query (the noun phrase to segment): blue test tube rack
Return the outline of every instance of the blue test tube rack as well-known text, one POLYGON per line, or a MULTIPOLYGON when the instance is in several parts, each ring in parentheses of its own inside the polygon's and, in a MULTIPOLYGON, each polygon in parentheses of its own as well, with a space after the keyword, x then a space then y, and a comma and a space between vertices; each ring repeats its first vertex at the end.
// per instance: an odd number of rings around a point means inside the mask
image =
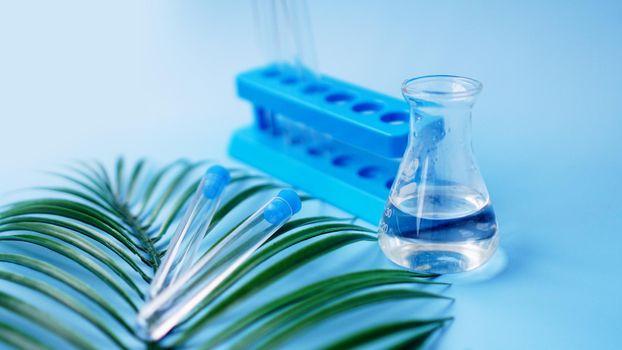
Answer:
POLYGON ((255 124, 235 132, 230 145, 230 154, 234 157, 363 219, 374 224, 379 221, 401 158, 407 146, 409 129, 409 117, 408 106, 404 101, 326 76, 312 80, 298 78, 293 69, 274 66, 267 66, 241 73, 236 80, 238 95, 253 105, 255 124))

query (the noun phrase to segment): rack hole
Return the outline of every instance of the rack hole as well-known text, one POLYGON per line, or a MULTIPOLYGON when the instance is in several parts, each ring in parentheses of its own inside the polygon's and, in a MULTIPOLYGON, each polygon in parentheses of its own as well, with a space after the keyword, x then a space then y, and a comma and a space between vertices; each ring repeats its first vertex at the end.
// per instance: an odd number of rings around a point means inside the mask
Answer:
POLYGON ((381 116, 381 121, 392 125, 398 125, 403 124, 408 121, 409 117, 409 114, 405 112, 391 112, 381 116))
POLYGON ((319 84, 315 83, 317 84, 310 84, 303 89, 304 94, 317 94, 326 92, 329 88, 329 86, 325 84, 319 84))
POLYGON ((337 166, 338 167, 345 167, 350 165, 354 162, 354 158, 351 156, 346 155, 342 155, 342 156, 335 157, 332 161, 333 165, 337 166))
POLYGON ((358 175, 364 178, 374 178, 378 176, 381 172, 381 168, 380 168, 376 166, 369 166, 361 168, 358 172, 358 175))
POLYGON ((293 85, 299 82, 299 79, 295 77, 287 77, 281 80, 281 82, 282 84, 287 85, 293 85))
POLYGON ((327 153, 330 150, 326 147, 312 147, 307 150, 307 153, 313 156, 321 156, 327 153))
POLYGON ((381 110, 383 107, 381 103, 377 102, 363 102, 357 104, 352 107, 353 111, 363 114, 371 114, 381 110))
POLYGON ((269 68, 271 69, 268 69, 263 72, 263 76, 268 78, 272 78, 278 76, 280 73, 278 69, 274 68, 269 68))
POLYGON ((342 92, 338 93, 335 93, 330 95, 326 97, 326 101, 335 104, 344 104, 354 99, 354 95, 348 93, 342 92))
POLYGON ((287 142, 292 145, 296 146, 297 145, 303 144, 305 141, 304 137, 300 135, 292 135, 287 138, 287 142))

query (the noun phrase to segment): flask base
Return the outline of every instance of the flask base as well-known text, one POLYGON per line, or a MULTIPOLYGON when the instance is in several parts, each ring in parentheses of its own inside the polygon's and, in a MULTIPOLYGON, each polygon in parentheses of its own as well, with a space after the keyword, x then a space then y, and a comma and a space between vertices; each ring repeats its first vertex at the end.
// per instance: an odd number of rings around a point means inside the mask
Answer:
POLYGON ((464 272, 472 270, 481 266, 491 258, 498 246, 499 236, 498 232, 491 237, 485 239, 442 243, 431 241, 399 237, 385 233, 379 233, 378 239, 381 249, 390 260, 399 265, 414 271, 428 273, 443 274, 464 272))

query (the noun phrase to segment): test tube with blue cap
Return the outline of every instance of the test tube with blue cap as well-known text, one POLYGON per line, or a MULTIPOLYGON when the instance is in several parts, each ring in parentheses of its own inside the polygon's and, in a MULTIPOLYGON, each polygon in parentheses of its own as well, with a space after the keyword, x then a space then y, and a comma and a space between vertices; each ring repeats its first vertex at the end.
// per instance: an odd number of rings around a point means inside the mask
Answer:
POLYGON ((222 166, 214 165, 207 170, 201 180, 189 206, 176 230, 161 264, 150 286, 149 295, 152 299, 162 290, 172 283, 193 265, 196 260, 196 254, 202 238, 210 225, 216 209, 222 196, 224 189, 230 180, 229 171, 222 166))
POLYGON ((197 261, 190 269, 141 308, 137 317, 137 325, 139 333, 144 339, 156 341, 160 339, 183 320, 212 292, 243 263, 285 223, 296 213, 301 209, 301 200, 295 191, 289 189, 281 190, 278 194, 245 220, 197 261))

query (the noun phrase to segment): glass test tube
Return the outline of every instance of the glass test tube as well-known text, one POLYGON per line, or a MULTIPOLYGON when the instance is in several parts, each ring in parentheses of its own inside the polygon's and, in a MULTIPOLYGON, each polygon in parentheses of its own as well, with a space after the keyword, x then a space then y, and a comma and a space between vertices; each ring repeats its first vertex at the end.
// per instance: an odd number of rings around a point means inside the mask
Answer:
POLYGON ((307 2, 306 0, 284 0, 287 9, 293 41, 295 47, 294 66, 300 79, 311 81, 319 80, 317 69, 317 64, 310 17, 307 2))
POLYGON ((162 338, 181 321, 224 280, 244 262, 286 222, 301 209, 301 202, 295 191, 286 189, 281 191, 267 203, 250 216, 232 232, 210 250, 194 265, 176 281, 141 308, 137 317, 138 332, 143 338, 154 341, 162 338))
POLYGON ((170 243, 162 263, 158 269, 149 289, 149 297, 153 298, 161 291, 171 284, 180 276, 192 266, 196 258, 196 254, 202 238, 210 224, 224 189, 230 180, 230 174, 224 167, 216 165, 209 168, 203 176, 190 204, 170 243))
MULTIPOLYGON (((306 0, 253 0, 253 10, 256 26, 255 31, 258 35, 258 41, 268 61, 274 63, 274 67, 281 75, 281 79, 295 81, 299 80, 308 83, 315 83, 320 77, 317 71, 317 65, 310 18, 306 0)), ((299 141, 310 136, 308 130, 301 130, 287 117, 261 107, 256 111, 257 123, 260 129, 268 131, 277 136, 284 134, 288 140, 299 141)))

